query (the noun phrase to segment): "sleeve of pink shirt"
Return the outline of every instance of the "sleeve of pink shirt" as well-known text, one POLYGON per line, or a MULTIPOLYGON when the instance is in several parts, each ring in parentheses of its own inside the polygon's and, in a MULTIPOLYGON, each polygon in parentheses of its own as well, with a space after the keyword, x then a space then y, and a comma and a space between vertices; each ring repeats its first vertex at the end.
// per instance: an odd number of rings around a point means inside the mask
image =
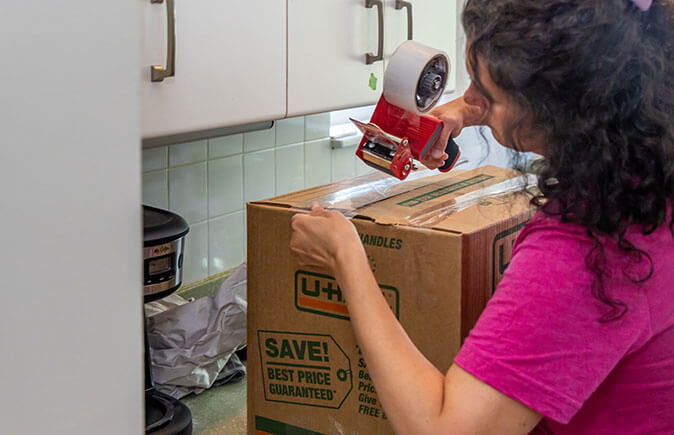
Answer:
POLYGON ((565 425, 619 362, 647 332, 649 321, 648 311, 635 292, 623 291, 617 286, 613 295, 628 305, 629 311, 616 322, 598 322, 608 308, 592 296, 591 285, 594 276, 585 265, 585 257, 593 244, 580 228, 543 217, 539 214, 520 234, 514 246, 512 259, 499 286, 455 359, 455 363, 485 383, 547 417, 565 425))

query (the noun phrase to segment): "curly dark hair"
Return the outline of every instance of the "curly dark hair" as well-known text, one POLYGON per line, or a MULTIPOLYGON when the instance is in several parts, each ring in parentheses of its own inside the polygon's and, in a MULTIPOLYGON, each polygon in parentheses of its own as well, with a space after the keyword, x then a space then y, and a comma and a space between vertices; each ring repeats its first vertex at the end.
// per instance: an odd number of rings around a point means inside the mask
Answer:
MULTIPOLYGON (((674 5, 668 0, 655 0, 649 11, 642 11, 630 0, 468 0, 462 18, 468 41, 467 59, 472 68, 474 85, 483 89, 479 77, 478 58, 484 63, 492 80, 521 111, 506 134, 510 146, 519 150, 521 129, 525 125, 543 132, 546 140, 543 146, 544 160, 538 173, 540 193, 531 200, 549 215, 558 216, 562 222, 574 222, 583 226, 594 244, 585 261, 595 277, 592 287, 593 295, 610 308, 600 321, 619 319, 627 310, 625 304, 607 294, 604 288, 606 259, 603 241, 614 240, 622 252, 639 261, 645 258, 650 264, 650 272, 645 276, 630 278, 635 282, 644 282, 653 274, 653 264, 649 254, 625 238, 627 227, 638 224, 645 235, 666 223, 669 208, 674 198, 674 44, 674 5)), ((674 236, 673 218, 668 224, 674 236)))

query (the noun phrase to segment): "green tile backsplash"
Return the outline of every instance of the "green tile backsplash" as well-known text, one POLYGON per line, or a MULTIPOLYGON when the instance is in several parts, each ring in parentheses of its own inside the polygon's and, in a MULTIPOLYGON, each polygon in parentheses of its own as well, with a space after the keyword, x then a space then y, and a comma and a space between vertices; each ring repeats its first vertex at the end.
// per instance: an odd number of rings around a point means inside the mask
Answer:
POLYGON ((245 259, 245 203, 335 181, 371 170, 354 157, 354 149, 331 150, 329 140, 330 112, 276 121, 271 129, 143 150, 143 203, 171 210, 183 216, 190 224, 191 230, 186 239, 186 252, 184 284, 189 284, 238 266, 245 259))

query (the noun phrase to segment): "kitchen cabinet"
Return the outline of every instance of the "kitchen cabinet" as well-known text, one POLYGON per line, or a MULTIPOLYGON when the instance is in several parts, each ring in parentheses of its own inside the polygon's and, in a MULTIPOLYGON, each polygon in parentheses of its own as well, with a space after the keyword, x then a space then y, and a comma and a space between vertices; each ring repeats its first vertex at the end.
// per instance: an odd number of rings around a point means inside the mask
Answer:
POLYGON ((366 0, 288 0, 288 116, 293 116, 376 103, 380 92, 384 69, 382 60, 366 65, 366 53, 378 54, 378 43, 379 17, 383 21, 383 8, 372 1, 372 7, 366 7, 366 0), (375 90, 370 88, 370 75, 379 80, 375 90))
POLYGON ((445 89, 446 94, 456 89, 456 69, 465 67, 457 64, 457 31, 458 23, 457 0, 384 0, 385 6, 385 31, 384 54, 385 64, 398 46, 409 37, 414 40, 434 48, 444 51, 449 56, 451 67, 450 76, 445 89), (411 30, 408 21, 411 17, 412 24, 411 30))
POLYGON ((142 136, 147 142, 160 143, 163 138, 177 138, 193 132, 215 132, 223 128, 308 114, 375 104, 380 96, 386 63, 399 44, 409 38, 447 52, 453 66, 446 92, 455 89, 457 65, 458 0, 251 0, 244 2, 226 2, 211 0, 189 3, 184 0, 143 0, 143 42, 141 94, 142 110, 141 116, 142 136))
POLYGON ((386 61, 401 42, 408 38, 408 16, 411 20, 413 40, 447 52, 453 67, 447 89, 449 93, 455 86, 455 74, 457 27, 457 0, 411 0, 407 1, 383 0, 288 0, 288 116, 293 116, 366 105, 375 104, 380 95, 386 61), (366 64, 366 53, 377 54, 381 48, 381 59, 370 64, 366 64), (375 91, 369 86, 374 84, 371 77, 377 80, 375 91))
POLYGON ((142 108, 141 121, 143 139, 154 138, 284 118, 286 114, 286 0, 256 0, 236 1, 202 0, 195 2, 184 0, 142 0, 143 38, 141 97, 142 108), (151 65, 158 65, 156 76, 169 75, 160 81, 151 81, 151 65), (172 60, 176 64, 172 75, 170 71, 172 60))

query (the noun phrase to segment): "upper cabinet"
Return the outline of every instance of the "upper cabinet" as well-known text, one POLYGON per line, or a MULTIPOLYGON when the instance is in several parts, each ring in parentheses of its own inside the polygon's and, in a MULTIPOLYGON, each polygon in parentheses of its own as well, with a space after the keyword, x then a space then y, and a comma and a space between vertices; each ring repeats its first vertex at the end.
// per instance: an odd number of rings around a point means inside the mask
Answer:
POLYGON ((203 0, 142 0, 144 24, 142 87, 142 136, 155 143, 209 130, 206 135, 221 128, 339 109, 375 104, 381 93, 386 62, 400 43, 409 38, 447 52, 453 67, 446 91, 454 90, 457 53, 457 0, 251 0, 241 1, 203 0))
POLYGON ((380 0, 288 0, 288 116, 292 116, 371 104, 375 103, 379 95, 384 68, 382 60, 371 59, 369 65, 366 60, 368 53, 376 57, 383 40, 384 10, 380 0))
POLYGON ((142 138, 151 138, 283 118, 286 114, 286 0, 249 0, 236 2, 215 0, 188 1, 184 0, 143 0, 144 33, 141 94, 142 108, 142 138))
POLYGON ((446 92, 455 88, 455 75, 457 24, 457 0, 288 0, 288 116, 375 104, 380 95, 386 63, 400 43, 409 38, 443 51, 449 54, 452 70, 446 92))
POLYGON ((457 67, 463 68, 463 65, 457 65, 457 0, 384 0, 385 6, 385 41, 384 45, 385 61, 387 61, 399 45, 407 39, 411 39, 436 49, 444 51, 449 56, 451 67, 450 76, 445 89, 446 94, 452 91, 456 88, 456 75, 457 67))

